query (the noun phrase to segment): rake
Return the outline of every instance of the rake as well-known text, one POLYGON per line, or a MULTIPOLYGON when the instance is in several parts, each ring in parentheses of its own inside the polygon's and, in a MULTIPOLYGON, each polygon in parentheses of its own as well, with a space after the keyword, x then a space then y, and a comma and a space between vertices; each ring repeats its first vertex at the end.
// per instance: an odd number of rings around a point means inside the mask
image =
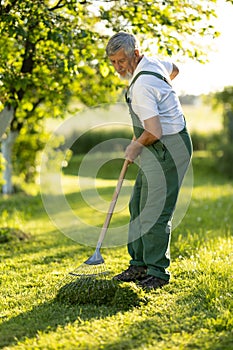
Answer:
POLYGON ((106 217, 105 221, 102 227, 96 247, 94 254, 90 257, 88 259, 72 272, 69 272, 69 276, 81 277, 84 281, 100 275, 108 273, 105 266, 104 259, 101 254, 100 250, 108 228, 112 217, 117 200, 124 180, 125 176, 129 163, 130 162, 126 159, 123 164, 118 180, 108 211, 106 217))

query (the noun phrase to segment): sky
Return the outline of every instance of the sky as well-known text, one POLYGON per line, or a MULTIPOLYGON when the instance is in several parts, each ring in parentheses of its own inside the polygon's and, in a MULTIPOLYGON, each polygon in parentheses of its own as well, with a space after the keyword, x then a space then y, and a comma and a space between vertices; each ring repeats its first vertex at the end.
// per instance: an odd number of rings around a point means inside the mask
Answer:
POLYGON ((173 85, 179 94, 192 94, 196 95, 203 94, 207 94, 210 92, 221 91, 226 86, 233 86, 233 52, 232 48, 233 36, 233 5, 222 0, 219 1, 217 13, 219 18, 216 20, 217 30, 221 33, 220 37, 213 40, 213 51, 208 53, 208 58, 209 62, 205 64, 201 64, 193 61, 193 62, 182 63, 176 62, 180 69, 180 73, 174 81, 173 85))

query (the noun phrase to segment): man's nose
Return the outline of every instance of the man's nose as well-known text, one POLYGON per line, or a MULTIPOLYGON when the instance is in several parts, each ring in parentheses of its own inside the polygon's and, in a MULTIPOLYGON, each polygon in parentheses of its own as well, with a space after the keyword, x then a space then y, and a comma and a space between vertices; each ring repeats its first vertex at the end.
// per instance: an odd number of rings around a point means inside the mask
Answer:
POLYGON ((122 67, 121 64, 120 64, 116 62, 115 67, 116 70, 119 71, 123 68, 122 67))

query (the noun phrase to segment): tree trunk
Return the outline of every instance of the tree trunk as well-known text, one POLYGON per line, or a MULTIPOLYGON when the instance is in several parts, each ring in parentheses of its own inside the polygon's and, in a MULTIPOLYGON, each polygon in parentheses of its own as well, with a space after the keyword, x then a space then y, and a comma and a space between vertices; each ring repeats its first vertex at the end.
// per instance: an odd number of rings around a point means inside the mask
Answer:
POLYGON ((14 109, 11 107, 5 107, 0 113, 0 138, 1 138, 5 131, 8 125, 9 125, 13 118, 14 114, 14 109))
POLYGON ((14 190, 12 182, 12 148, 16 139, 18 135, 18 131, 10 131, 7 136, 7 137, 2 139, 1 149, 3 157, 5 160, 5 166, 3 171, 3 175, 4 183, 2 189, 2 193, 5 194, 11 194, 15 191, 14 190))

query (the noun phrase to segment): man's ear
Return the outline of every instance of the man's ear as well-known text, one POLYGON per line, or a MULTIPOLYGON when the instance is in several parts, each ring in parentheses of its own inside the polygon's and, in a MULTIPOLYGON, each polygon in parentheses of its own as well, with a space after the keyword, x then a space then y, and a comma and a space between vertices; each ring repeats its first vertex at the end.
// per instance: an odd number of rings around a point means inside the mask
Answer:
POLYGON ((139 50, 137 49, 135 49, 134 52, 135 56, 138 57, 140 56, 139 50))

